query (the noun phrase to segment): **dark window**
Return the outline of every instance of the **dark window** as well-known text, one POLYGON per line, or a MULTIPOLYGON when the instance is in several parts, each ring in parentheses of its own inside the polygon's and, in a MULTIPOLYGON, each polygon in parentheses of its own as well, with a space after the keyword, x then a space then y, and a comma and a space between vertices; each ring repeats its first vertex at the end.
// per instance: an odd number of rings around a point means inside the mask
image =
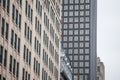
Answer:
POLYGON ((17 66, 16 75, 17 79, 19 76, 19 63, 17 61, 17 66))
POLYGON ((3 48, 0 44, 0 63, 2 63, 3 52, 3 48))
POLYGON ((6 36, 5 37, 8 41, 8 37, 9 29, 9 25, 10 24, 6 23, 6 36))
POLYGON ((28 52, 29 52, 27 48, 26 57, 26 62, 28 62, 28 52))
POLYGON ((3 0, 3 8, 7 7, 6 6, 6 0, 3 0))
POLYGON ((20 38, 18 38, 18 51, 20 54, 20 38))
POLYGON ((24 77, 25 73, 25 69, 23 67, 22 79, 23 80, 25 79, 25 75, 24 77))
POLYGON ((6 80, 5 76, 4 78, 3 76, 3 80, 6 80))
POLYGON ((5 20, 6 19, 2 18, 2 25, 1 34, 4 35, 4 31, 5 25, 5 20))
POLYGON ((29 41, 29 32, 30 30, 28 26, 27 33, 27 38, 29 41))
POLYGON ((19 27, 21 30, 21 15, 19 13, 19 27))
POLYGON ((18 24, 18 10, 16 10, 16 24, 18 24))
POLYGON ((31 65, 31 52, 29 52, 29 65, 31 65))
POLYGON ((32 43, 32 31, 30 31, 30 43, 32 43))
POLYGON ((30 4, 28 7, 28 16, 30 19, 30 4))
POLYGON ((17 34, 15 34, 15 36, 14 47, 16 50, 17 46, 17 34))
POLYGON ((7 50, 5 50, 4 59, 4 67, 8 66, 7 65, 7 50))
POLYGON ((14 38, 14 32, 15 31, 11 30, 11 45, 13 45, 13 44, 14 40, 13 42, 14 38))
POLYGON ((7 11, 9 14, 10 10, 10 0, 7 0, 7 11))
POLYGON ((22 0, 20 0, 20 4, 22 7, 22 0))
POLYGON ((28 74, 26 70, 25 76, 25 80, 27 80, 28 76, 28 74))
POLYGON ((26 0, 26 4, 25 11, 26 15, 27 15, 28 3, 26 0))
POLYGON ((36 51, 36 41, 37 41, 35 36, 34 48, 36 51))
POLYGON ((13 73, 15 76, 16 66, 16 60, 14 58, 13 67, 13 73))
POLYGON ((25 22, 25 28, 24 33, 25 37, 26 37, 27 25, 25 22))
POLYGON ((24 56, 23 56, 25 60, 26 52, 26 46, 24 44, 24 56))
POLYGON ((40 63, 38 66, 38 75, 40 75, 40 63))
POLYGON ((31 21, 32 23, 33 14, 33 10, 31 8, 31 21))
POLYGON ((28 80, 30 80, 30 74, 28 74, 28 80))
POLYGON ((35 70, 36 65, 35 67, 36 62, 36 59, 34 57, 34 72, 35 70))
POLYGON ((12 20, 14 20, 15 16, 14 18, 15 14, 15 7, 16 6, 12 5, 12 20))
POLYGON ((12 56, 10 54, 10 62, 9 69, 11 73, 12 71, 12 56))

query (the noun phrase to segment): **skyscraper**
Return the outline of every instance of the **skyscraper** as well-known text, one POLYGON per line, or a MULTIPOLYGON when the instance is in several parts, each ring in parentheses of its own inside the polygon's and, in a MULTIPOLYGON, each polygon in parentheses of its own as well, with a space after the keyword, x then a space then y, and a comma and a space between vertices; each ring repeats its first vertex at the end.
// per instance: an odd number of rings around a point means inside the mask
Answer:
POLYGON ((96 38, 97 18, 97 0, 62 0, 62 46, 66 52, 67 56, 70 60, 73 71, 73 80, 96 80, 96 38))
POLYGON ((61 37, 61 30, 61 0, 0 0, 0 80, 58 80, 60 76, 60 65, 59 61, 61 37))

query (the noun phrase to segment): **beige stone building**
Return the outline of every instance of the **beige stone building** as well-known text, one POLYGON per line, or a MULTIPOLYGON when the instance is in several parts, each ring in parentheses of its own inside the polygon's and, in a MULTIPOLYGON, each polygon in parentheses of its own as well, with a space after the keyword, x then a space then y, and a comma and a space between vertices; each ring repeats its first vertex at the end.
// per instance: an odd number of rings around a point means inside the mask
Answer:
POLYGON ((0 0, 0 80, 58 80, 60 76, 60 64, 59 60, 60 52, 61 30, 61 0, 0 0))
POLYGON ((102 63, 99 56, 97 59, 97 80, 105 80, 105 69, 103 61, 102 63))

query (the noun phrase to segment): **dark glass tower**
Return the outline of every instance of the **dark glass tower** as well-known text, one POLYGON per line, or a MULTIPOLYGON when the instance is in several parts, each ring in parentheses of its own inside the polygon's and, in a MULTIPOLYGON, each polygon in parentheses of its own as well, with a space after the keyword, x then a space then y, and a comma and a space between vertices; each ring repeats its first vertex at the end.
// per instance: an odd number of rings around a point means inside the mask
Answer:
POLYGON ((67 56, 70 60, 73 71, 73 80, 96 80, 96 47, 96 38, 97 32, 96 34, 97 22, 97 16, 97 0, 62 0, 62 47, 65 49, 67 56))

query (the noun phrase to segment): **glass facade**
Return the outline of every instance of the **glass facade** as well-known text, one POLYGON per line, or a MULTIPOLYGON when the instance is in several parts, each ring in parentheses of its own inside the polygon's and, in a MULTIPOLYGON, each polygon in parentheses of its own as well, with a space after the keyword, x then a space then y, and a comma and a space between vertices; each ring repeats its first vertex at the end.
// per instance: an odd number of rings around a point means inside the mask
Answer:
MULTIPOLYGON (((97 63, 91 61, 95 60, 93 61, 97 60, 96 59, 94 54, 96 54, 96 45, 92 50, 91 47, 94 44, 96 44, 96 39, 95 39, 92 44, 91 40, 96 37, 96 34, 93 35, 93 33, 91 33, 93 26, 91 26, 93 23, 91 22, 95 21, 91 18, 94 17, 96 20, 96 16, 91 16, 91 14, 92 12, 96 12, 96 10, 92 11, 92 7, 94 5, 93 3, 92 0, 67 0, 62 0, 62 46, 65 50, 67 54, 67 56, 70 60, 73 70, 73 80, 96 80, 95 77, 95 75, 93 77, 90 72, 91 70, 92 72, 91 67, 93 66, 90 66, 97 63), (91 56, 93 56, 95 57, 91 59, 91 56), (94 53, 91 52, 94 51, 94 53)), ((93 70, 94 68, 94 73, 92 74, 96 74, 95 73, 96 69, 94 65, 93 70)), ((94 1, 95 1, 94 4, 97 1, 95 0, 93 0, 94 1)), ((94 30, 94 32, 95 34, 96 30, 94 30)), ((94 25, 95 28, 97 26, 95 25, 94 25)))

